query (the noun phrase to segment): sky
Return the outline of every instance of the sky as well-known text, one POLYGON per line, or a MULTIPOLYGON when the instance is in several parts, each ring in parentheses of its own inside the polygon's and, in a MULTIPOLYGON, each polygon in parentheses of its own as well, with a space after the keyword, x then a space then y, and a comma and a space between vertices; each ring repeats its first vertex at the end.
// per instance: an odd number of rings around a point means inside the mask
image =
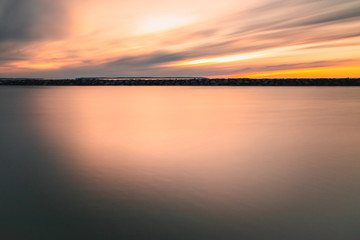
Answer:
POLYGON ((250 1, 238 0, 128 0, 0 0, 0 77, 70 78, 83 77, 114 77, 118 76, 133 77, 149 76, 156 77, 252 77, 256 78, 279 77, 360 77, 360 0, 254 0, 250 1))

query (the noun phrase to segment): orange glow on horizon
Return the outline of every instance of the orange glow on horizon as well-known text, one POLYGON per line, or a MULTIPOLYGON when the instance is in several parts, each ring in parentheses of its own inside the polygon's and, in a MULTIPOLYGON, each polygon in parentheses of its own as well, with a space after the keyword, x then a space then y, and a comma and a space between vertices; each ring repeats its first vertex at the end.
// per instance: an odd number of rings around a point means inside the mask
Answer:
POLYGON ((243 75, 239 74, 235 75, 219 76, 213 76, 216 77, 243 78, 342 78, 353 77, 355 78, 360 76, 360 66, 349 66, 351 67, 345 66, 347 67, 338 67, 316 68, 303 69, 293 70, 275 71, 269 72, 249 74, 245 74, 243 75))
POLYGON ((32 69, 37 70, 57 69, 61 68, 63 66, 67 64, 63 63, 59 63, 55 62, 51 63, 38 63, 23 62, 19 62, 14 64, 14 66, 18 68, 32 69))

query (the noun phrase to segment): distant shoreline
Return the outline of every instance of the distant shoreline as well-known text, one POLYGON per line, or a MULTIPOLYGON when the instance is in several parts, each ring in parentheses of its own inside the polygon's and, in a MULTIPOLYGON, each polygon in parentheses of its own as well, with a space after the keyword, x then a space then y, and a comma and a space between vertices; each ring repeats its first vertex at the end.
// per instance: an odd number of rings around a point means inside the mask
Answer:
POLYGON ((150 78, 143 77, 145 78, 88 78, 66 79, 43 79, 21 78, 0 78, 0 85, 37 86, 360 86, 360 78, 287 78, 283 79, 275 78, 258 79, 244 78, 231 78, 227 79, 223 78, 214 79, 204 78, 156 78, 148 77, 150 78))

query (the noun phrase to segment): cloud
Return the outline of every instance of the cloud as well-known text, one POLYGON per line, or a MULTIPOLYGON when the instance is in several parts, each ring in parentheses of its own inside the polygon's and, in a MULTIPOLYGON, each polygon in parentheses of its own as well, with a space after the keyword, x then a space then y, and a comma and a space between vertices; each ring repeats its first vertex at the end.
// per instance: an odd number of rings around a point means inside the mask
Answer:
POLYGON ((106 66, 115 67, 121 66, 142 67, 150 67, 153 65, 166 63, 170 62, 179 61, 187 58, 187 55, 184 53, 172 53, 160 51, 161 52, 156 52, 149 54, 136 56, 128 57, 124 57, 110 62, 106 64, 106 66))
MULTIPOLYGON (((274 0, 275 1, 259 0, 257 6, 238 3, 238 8, 231 7, 216 13, 209 11, 206 19, 196 20, 188 25, 142 35, 131 35, 128 30, 153 18, 151 6, 137 10, 129 7, 126 2, 121 3, 122 8, 109 7, 120 3, 114 0, 91 0, 86 3, 97 3, 91 8, 83 5, 83 0, 0 0, 0 68, 8 63, 28 61, 20 70, 25 74, 39 74, 38 77, 58 77, 103 76, 187 76, 191 75, 198 76, 220 75, 243 72, 276 70, 306 67, 328 66, 333 57, 335 65, 340 58, 344 60, 354 58, 350 52, 347 56, 335 49, 343 44, 349 44, 351 38, 359 37, 360 15, 360 2, 356 0, 294 0, 290 1, 274 0), (273 56, 277 63, 259 58, 257 63, 251 60, 217 66, 177 67, 163 67, 169 63, 180 61, 239 54, 244 54, 271 49, 283 48, 287 46, 303 47, 304 52, 298 51, 299 59, 273 56), (32 69, 28 66, 52 62, 58 62, 60 67, 49 69, 32 69), (65 32, 72 24, 67 24, 69 19, 67 6, 70 6, 73 15, 71 19, 76 19, 75 29, 80 31, 65 32), (122 9, 133 22, 124 17, 117 9, 122 9), (64 37, 64 41, 53 43, 52 40, 64 37), (319 52, 320 47, 321 53, 310 56, 312 50, 319 52), (300 64, 293 61, 305 61, 300 64), (303 44, 314 44, 308 46, 303 44)), ((180 12, 186 12, 188 5, 174 0, 178 7, 180 12)), ((153 9, 156 15, 163 13, 163 9, 153 9)), ((206 5, 200 14, 204 17, 208 9, 206 5)), ((158 0, 159 7, 164 0, 158 0)), ((214 5, 216 0, 208 2, 214 5)), ((8 74, 4 70, 2 75, 8 74)))
POLYGON ((11 64, 21 61, 27 61, 33 59, 36 55, 33 49, 37 49, 37 46, 45 41, 51 41, 56 39, 60 39, 66 35, 66 31, 68 20, 67 12, 63 1, 39 0, 0 0, 0 68, 5 69, 5 73, 16 68, 11 64))
POLYGON ((319 13, 305 17, 306 18, 297 16, 292 22, 278 25, 277 28, 303 27, 306 26, 315 26, 319 24, 332 24, 335 22, 350 20, 359 20, 360 18, 360 3, 359 5, 349 6, 343 9, 341 9, 333 8, 324 13, 319 13))
POLYGON ((63 33, 64 27, 64 9, 60 2, 62 1, 34 0, 1 0, 0 5, 0 41, 28 41, 46 38, 56 37, 63 33))

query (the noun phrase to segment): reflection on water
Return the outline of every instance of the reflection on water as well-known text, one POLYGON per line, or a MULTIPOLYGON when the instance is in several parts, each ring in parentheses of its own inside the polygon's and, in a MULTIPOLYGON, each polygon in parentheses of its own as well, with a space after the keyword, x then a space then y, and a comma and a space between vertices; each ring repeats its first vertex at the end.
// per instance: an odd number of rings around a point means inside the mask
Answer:
MULTIPOLYGON (((46 88, 3 88, 1 99, 13 98, 20 103, 16 113, 7 104, 1 105, 3 112, 10 118, 1 120, 2 127, 7 124, 18 132, 20 126, 26 129, 18 134, 22 145, 35 144, 40 153, 29 153, 26 163, 36 178, 40 178, 45 182, 32 180, 38 190, 34 193, 42 204, 51 205, 50 212, 62 205, 64 217, 55 212, 46 219, 60 225, 48 234, 62 232, 63 236, 88 239, 92 237, 96 240, 102 234, 108 238, 124 237, 124 239, 291 239, 358 239, 360 232, 356 226, 360 216, 360 189, 358 185, 360 178, 360 97, 359 88, 293 87, 58 87, 46 88), (28 135, 37 140, 22 139, 29 130, 28 135)), ((39 217, 41 210, 18 214, 39 217)), ((25 161, 24 157, 17 157, 18 162, 25 161)))

